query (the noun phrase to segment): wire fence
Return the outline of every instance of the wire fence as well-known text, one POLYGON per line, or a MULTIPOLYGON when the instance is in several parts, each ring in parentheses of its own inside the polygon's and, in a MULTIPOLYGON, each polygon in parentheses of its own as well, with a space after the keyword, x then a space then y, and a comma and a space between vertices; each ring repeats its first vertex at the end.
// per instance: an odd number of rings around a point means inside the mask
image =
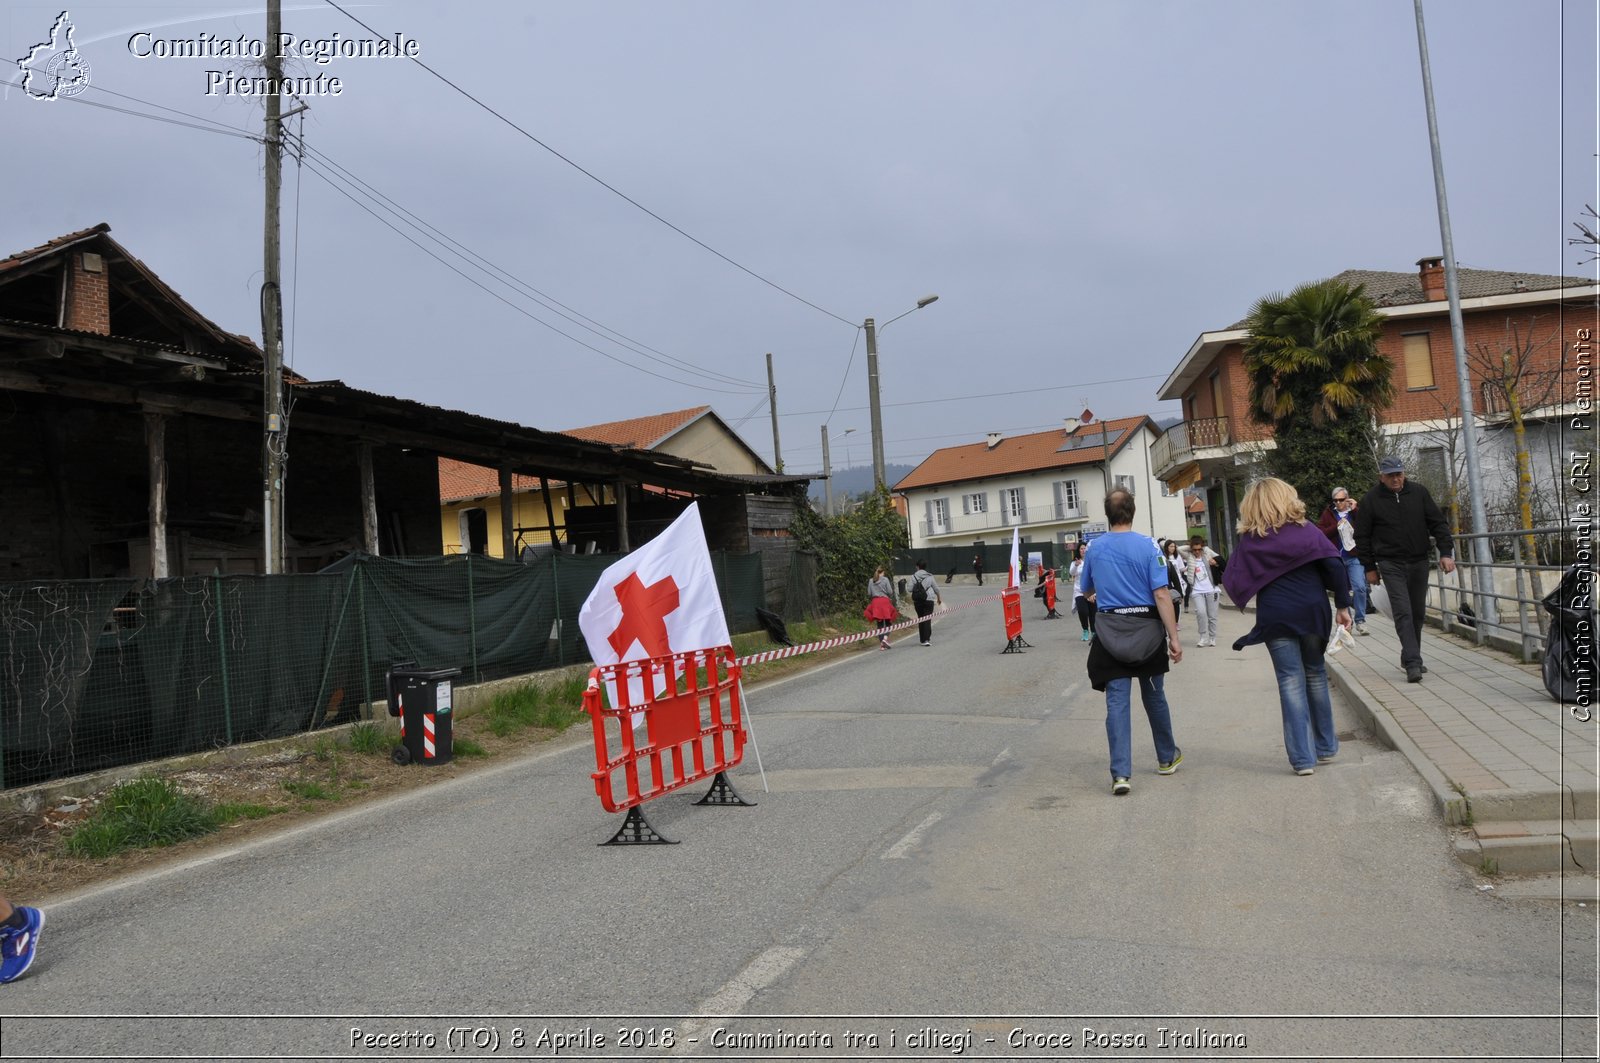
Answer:
MULTIPOLYGON (((473 555, 413 559, 353 557, 319 574, 193 577, 152 582, 131 580, 69 581, 0 585, 0 635, 6 646, 0 680, 0 789, 346 723, 370 716, 372 703, 385 699, 385 674, 396 662, 414 662, 418 668, 460 668, 465 685, 589 661, 577 620, 578 611, 614 557, 551 554, 526 564, 473 555)), ((755 631, 766 598, 759 554, 711 555, 730 631, 755 631)))

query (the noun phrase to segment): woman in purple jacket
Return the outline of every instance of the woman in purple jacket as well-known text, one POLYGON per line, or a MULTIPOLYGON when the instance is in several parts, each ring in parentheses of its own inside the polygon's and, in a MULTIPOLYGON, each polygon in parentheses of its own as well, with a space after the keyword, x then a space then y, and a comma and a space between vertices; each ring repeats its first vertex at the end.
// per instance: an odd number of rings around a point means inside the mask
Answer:
POLYGON ((1351 624, 1349 581, 1336 549, 1318 528, 1305 520, 1305 506, 1291 485, 1274 477, 1255 482, 1241 501, 1238 543, 1223 576, 1224 589, 1239 608, 1258 597, 1255 628, 1233 644, 1235 651, 1256 643, 1266 643, 1279 687, 1285 746, 1292 769, 1301 777, 1314 774, 1313 764, 1331 762, 1338 750, 1324 657, 1333 622, 1325 595, 1333 593, 1339 625, 1348 630, 1351 624))

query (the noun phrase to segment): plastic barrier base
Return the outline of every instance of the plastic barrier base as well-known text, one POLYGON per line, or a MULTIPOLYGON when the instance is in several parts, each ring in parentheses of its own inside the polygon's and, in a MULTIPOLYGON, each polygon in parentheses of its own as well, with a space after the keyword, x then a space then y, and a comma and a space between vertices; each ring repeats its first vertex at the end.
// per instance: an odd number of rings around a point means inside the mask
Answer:
POLYGON ((677 840, 668 838, 657 831, 649 822, 638 805, 629 809, 624 822, 613 837, 607 841, 599 844, 603 846, 624 845, 672 845, 679 844, 677 840))
POLYGON ((718 772, 709 790, 695 805, 715 805, 755 807, 756 803, 744 799, 735 788, 724 772, 718 772))
POLYGON ((1031 644, 1027 643, 1019 634, 1010 639, 1001 653, 1019 653, 1028 648, 1032 648, 1031 644))

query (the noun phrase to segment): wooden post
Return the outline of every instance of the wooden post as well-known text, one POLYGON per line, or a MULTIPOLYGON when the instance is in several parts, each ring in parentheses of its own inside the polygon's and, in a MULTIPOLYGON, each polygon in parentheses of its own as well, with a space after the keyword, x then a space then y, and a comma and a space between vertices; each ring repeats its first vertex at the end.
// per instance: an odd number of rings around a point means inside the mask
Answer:
MULTIPOLYGON (((559 538, 557 532, 550 489, 547 476, 540 478, 541 489, 544 505, 546 511, 550 542, 553 548, 559 547, 559 538)), ((572 492, 571 484, 567 484, 569 500, 572 492)))
POLYGON ((617 507, 617 527, 619 552, 625 554, 631 551, 628 533, 627 483, 619 479, 615 484, 616 503, 617 507))
POLYGON ((144 419, 147 450, 149 487, 148 500, 148 532, 151 575, 153 579, 164 579, 170 575, 167 547, 167 467, 165 459, 165 417, 157 413, 145 412, 144 419))
POLYGON ((498 471, 502 558, 506 560, 515 560, 514 549, 514 527, 515 523, 513 489, 513 476, 509 466, 501 466, 498 471))
POLYGON ((363 550, 371 556, 379 556, 378 515, 376 501, 372 443, 362 442, 358 450, 361 500, 363 550))

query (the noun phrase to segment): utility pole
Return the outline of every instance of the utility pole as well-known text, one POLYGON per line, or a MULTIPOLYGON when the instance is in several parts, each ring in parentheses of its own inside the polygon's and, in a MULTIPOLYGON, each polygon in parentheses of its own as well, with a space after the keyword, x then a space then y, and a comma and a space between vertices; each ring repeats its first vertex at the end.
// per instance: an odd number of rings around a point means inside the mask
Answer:
POLYGON ((263 398, 264 414, 263 468, 264 510, 263 568, 266 575, 284 572, 283 457, 286 435, 282 406, 282 308, 281 304, 279 203, 281 190, 282 126, 280 92, 283 77, 283 57, 279 48, 281 32, 281 0, 268 0, 265 66, 269 90, 265 96, 265 199, 263 280, 260 299, 264 358, 263 398))
POLYGON ((773 370, 773 356, 770 351, 766 355, 766 364, 769 388, 769 405, 771 417, 774 447, 774 467, 776 472, 782 473, 783 469, 779 437, 778 414, 776 400, 776 393, 773 370))
POLYGON ((827 517, 834 516, 833 491, 831 480, 831 468, 829 452, 828 427, 825 423, 821 428, 821 435, 823 471, 825 486, 825 503, 824 512, 827 517))
POLYGON ((882 424, 879 391, 879 375, 875 320, 869 316, 864 322, 869 390, 874 483, 875 491, 880 492, 884 489, 886 477, 884 462, 882 424))
MULTIPOLYGON (((1462 441, 1465 451, 1472 531, 1482 536, 1488 531, 1470 375, 1467 365, 1458 278, 1445 186, 1445 182, 1421 0, 1414 0, 1416 25, 1445 270, 1446 291, 1462 423, 1462 441)), ((1487 537, 1474 537, 1472 541, 1473 569, 1477 614, 1480 623, 1496 624, 1498 615, 1496 599, 1492 595, 1492 553, 1487 537)))

